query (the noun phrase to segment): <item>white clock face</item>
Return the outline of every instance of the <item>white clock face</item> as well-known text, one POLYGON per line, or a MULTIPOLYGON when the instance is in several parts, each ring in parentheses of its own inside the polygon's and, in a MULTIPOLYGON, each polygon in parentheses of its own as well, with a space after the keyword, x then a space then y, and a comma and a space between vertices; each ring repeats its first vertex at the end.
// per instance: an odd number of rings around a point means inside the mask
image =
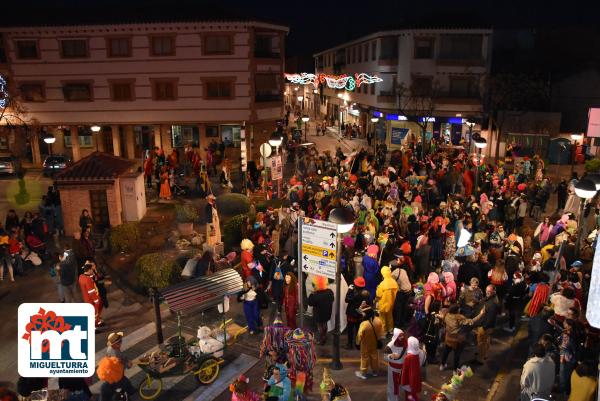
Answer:
POLYGON ((4 108, 7 106, 8 102, 8 92, 7 83, 4 77, 0 75, 0 109, 4 108))

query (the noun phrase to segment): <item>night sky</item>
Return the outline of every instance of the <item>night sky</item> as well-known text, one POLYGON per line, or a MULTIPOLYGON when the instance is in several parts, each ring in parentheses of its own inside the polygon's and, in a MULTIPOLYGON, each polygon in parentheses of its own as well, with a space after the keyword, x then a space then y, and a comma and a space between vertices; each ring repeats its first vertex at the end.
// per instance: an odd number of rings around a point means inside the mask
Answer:
POLYGON ((315 52, 354 38, 379 30, 407 27, 478 27, 483 26, 499 28, 600 26, 600 14, 590 5, 597 2, 518 0, 493 1, 489 0, 470 0, 356 1, 331 1, 325 0, 297 2, 281 0, 106 0, 25 0, 11 2, 2 9, 0 25, 13 25, 51 21, 59 25, 61 21, 104 22, 116 19, 135 21, 169 19, 178 20, 196 17, 221 18, 227 16, 231 18, 258 18, 291 26, 286 48, 289 56, 309 56, 315 52))

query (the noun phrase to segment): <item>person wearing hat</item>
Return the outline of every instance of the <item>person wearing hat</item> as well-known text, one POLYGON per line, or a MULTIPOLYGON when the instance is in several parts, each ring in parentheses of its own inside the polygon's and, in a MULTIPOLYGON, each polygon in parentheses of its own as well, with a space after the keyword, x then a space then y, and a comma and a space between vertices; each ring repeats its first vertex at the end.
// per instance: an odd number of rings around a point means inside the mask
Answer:
POLYGON ((376 292, 377 306, 383 325, 384 333, 391 336, 394 327, 393 316, 393 308, 399 286, 397 282, 392 278, 390 266, 385 266, 381 268, 382 281, 377 287, 376 292))
POLYGON ((359 378, 365 380, 367 379, 367 374, 370 369, 372 377, 378 375, 379 364, 378 349, 380 344, 380 340, 384 335, 383 326, 381 321, 375 314, 371 306, 364 301, 359 310, 363 317, 363 321, 360 324, 356 340, 357 344, 360 346, 360 371, 355 371, 355 375, 359 378))
POLYGON ((125 368, 132 368, 132 363, 125 355, 121 350, 122 342, 124 334, 123 332, 114 332, 109 334, 107 341, 107 349, 106 356, 111 357, 117 357, 125 368))
POLYGON ((209 245, 213 246, 221 242, 221 238, 220 223, 216 203, 216 198, 213 194, 209 194, 206 199, 207 199, 207 203, 205 206, 206 237, 206 241, 209 245))
POLYGON ((408 318, 408 302, 413 290, 408 274, 410 268, 408 263, 411 259, 407 256, 404 256, 404 252, 400 249, 396 249, 394 255, 397 259, 391 263, 392 273, 391 272, 392 278, 398 283, 398 291, 394 300, 393 313, 394 327, 402 327, 408 318))
POLYGON ((97 328, 105 324, 100 318, 103 306, 98 289, 94 280, 93 269, 93 265, 90 263, 85 263, 83 267, 83 274, 80 275, 78 281, 82 296, 83 302, 91 304, 94 308, 95 312, 95 322, 97 328))
POLYGON ((377 260, 377 256, 379 251, 379 247, 374 244, 367 246, 367 251, 362 261, 364 271, 365 285, 370 294, 370 301, 372 302, 375 297, 377 285, 379 284, 379 274, 380 270, 378 261, 377 260))
POLYGON ((349 286, 345 299, 346 304, 347 303, 346 311, 347 323, 346 329, 347 333, 347 349, 354 349, 355 345, 355 337, 358 331, 359 326, 362 319, 362 315, 359 310, 360 306, 363 302, 363 301, 368 303, 370 298, 369 292, 365 288, 365 279, 362 277, 358 277, 354 279, 353 284, 349 286))
POLYGON ((393 335, 384 352, 384 359, 388 364, 387 393, 387 401, 399 401, 401 393, 400 381, 404 357, 406 353, 407 341, 403 330, 394 327, 393 335))
POLYGON ((258 401, 262 399, 259 394, 253 391, 248 388, 249 382, 249 378, 242 374, 232 383, 230 384, 229 389, 232 393, 231 401, 258 401))
POLYGON ((528 293, 527 285, 521 272, 517 271, 513 275, 512 283, 507 292, 505 298, 505 302, 509 317, 508 326, 503 329, 512 334, 516 329, 516 323, 522 312, 523 311, 524 301, 528 293))

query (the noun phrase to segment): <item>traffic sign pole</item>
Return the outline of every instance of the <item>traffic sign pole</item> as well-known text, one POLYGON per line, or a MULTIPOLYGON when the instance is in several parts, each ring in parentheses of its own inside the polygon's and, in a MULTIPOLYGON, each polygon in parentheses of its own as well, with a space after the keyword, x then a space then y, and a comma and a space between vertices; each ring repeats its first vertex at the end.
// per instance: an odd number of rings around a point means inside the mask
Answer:
POLYGON ((297 221, 298 239, 298 260, 296 261, 298 268, 299 295, 299 309, 300 313, 299 320, 299 327, 304 329, 304 289, 303 270, 303 266, 302 259, 303 261, 302 248, 302 218, 299 217, 297 221))
POLYGON ((343 367, 340 356, 340 335, 341 337, 340 329, 341 289, 341 257, 339 252, 342 248, 341 240, 341 236, 339 233, 336 238, 337 246, 337 254, 336 263, 337 265, 335 277, 335 317, 333 337, 333 344, 332 361, 330 365, 331 369, 336 370, 342 370, 343 367))

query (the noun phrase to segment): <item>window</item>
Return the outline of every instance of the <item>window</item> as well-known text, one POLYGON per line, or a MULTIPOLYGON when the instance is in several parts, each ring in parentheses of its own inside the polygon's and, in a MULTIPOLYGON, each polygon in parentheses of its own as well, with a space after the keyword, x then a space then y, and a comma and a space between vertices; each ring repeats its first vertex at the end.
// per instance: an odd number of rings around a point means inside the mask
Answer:
POLYGON ((64 58, 83 58, 88 56, 87 49, 87 40, 83 39, 70 39, 66 40, 60 40, 61 52, 61 56, 64 58))
POLYGON ((482 45, 483 35, 443 35, 441 39, 440 54, 440 59, 449 60, 476 60, 482 58, 482 45))
POLYGON ((0 150, 7 151, 8 149, 8 140, 7 136, 1 135, 0 136, 0 150))
POLYGON ((363 59, 365 62, 369 61, 369 49, 368 44, 365 43, 363 46, 363 59))
POLYGON ((129 38, 109 38, 107 47, 108 51, 108 57, 131 57, 131 43, 129 38))
POLYGON ((225 54, 233 54, 233 48, 232 37, 229 35, 206 35, 204 39, 204 54, 210 54, 214 55, 225 54))
POLYGON ((0 35, 0 64, 6 63, 7 61, 5 48, 4 47, 4 43, 3 38, 1 32, 0 35))
POLYGON ((398 59, 398 41, 396 37, 389 36, 391 37, 385 37, 381 38, 380 59, 388 60, 393 59, 398 59))
POLYGON ((65 101, 92 101, 92 89, 90 83, 68 83, 63 85, 63 93, 65 101))
POLYGON ((369 85, 370 87, 370 94, 373 95, 375 94, 375 85, 377 84, 373 84, 369 85))
POLYGON ((236 147, 240 147, 241 137, 241 126, 235 125, 221 125, 220 127, 221 139, 227 147, 232 144, 236 147))
POLYGON ((225 99, 233 97, 233 83, 230 81, 209 81, 205 83, 205 97, 211 99, 225 99))
POLYGON ((434 40, 431 38, 415 38, 414 57, 416 59, 429 59, 433 58, 434 40))
POLYGON ((412 81, 411 90, 411 94, 414 96, 421 96, 423 97, 430 96, 432 91, 432 77, 413 77, 412 81))
POLYGON ((154 56, 170 56, 175 55, 174 36, 156 36, 151 38, 151 54, 154 56))
POLYGON ((35 59, 39 58, 38 46, 38 42, 35 40, 16 40, 17 59, 35 59))
POLYGON ((471 77, 450 77, 449 94, 452 97, 457 97, 470 98, 479 96, 479 90, 477 80, 471 77))
POLYGON ((371 60, 374 61, 376 60, 376 46, 377 42, 372 42, 371 45, 371 60))
POLYGON ((175 125, 171 127, 172 147, 183 147, 186 145, 190 145, 193 147, 199 147, 200 137, 199 132, 199 128, 196 126, 183 126, 175 125))
POLYGON ((349 49, 345 49, 345 56, 346 64, 350 64, 350 53, 349 49))
MULTIPOLYGON (((92 132, 87 129, 83 127, 78 127, 78 140, 80 148, 89 148, 93 147, 93 139, 92 132)), ((64 130, 64 147, 72 147, 71 134, 70 128, 69 129, 64 130)))
POLYGON ((134 83, 130 81, 126 82, 111 82, 111 99, 114 101, 132 101, 134 97, 134 83))
POLYGON ((175 100, 177 97, 177 88, 175 80, 154 80, 153 83, 153 100, 175 100))
POLYGON ((280 75, 278 74, 268 74, 265 73, 261 74, 255 74, 255 101, 258 102, 281 101, 282 97, 281 92, 282 92, 281 88, 280 75))
POLYGON ((219 135, 219 127, 217 126, 206 126, 206 137, 218 137, 219 135))
POLYGON ((254 53, 255 57, 262 58, 280 58, 279 37, 275 36, 265 35, 257 35, 255 39, 255 46, 254 53))
POLYGON ((361 63, 363 59, 362 50, 362 46, 359 45, 356 49, 358 54, 357 59, 358 57, 358 62, 361 63))
POLYGON ((24 102, 41 102, 45 101, 45 97, 44 88, 42 83, 25 83, 20 85, 19 91, 24 102))

